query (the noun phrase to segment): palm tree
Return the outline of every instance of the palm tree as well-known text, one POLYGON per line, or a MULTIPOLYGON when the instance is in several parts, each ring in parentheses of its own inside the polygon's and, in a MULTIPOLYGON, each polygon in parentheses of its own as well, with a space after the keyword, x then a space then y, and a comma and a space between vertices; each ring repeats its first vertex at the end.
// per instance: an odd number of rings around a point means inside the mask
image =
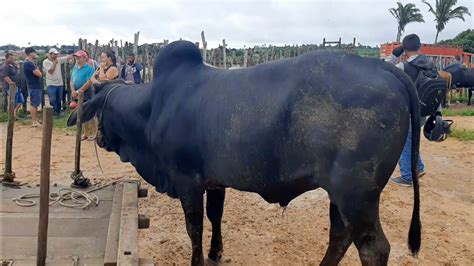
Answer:
POLYGON ((429 6, 429 12, 435 15, 436 27, 437 32, 435 39, 435 44, 437 43, 439 32, 443 31, 448 21, 454 18, 459 18, 465 22, 464 15, 471 15, 467 7, 461 6, 455 7, 457 3, 457 0, 436 0, 436 4, 435 9, 426 0, 422 0, 422 2, 429 6))
POLYGON ((415 22, 425 22, 421 13, 418 13, 421 11, 413 4, 409 3, 405 5, 404 6, 401 2, 397 2, 397 8, 390 8, 389 11, 396 19, 398 23, 397 42, 401 42, 400 41, 401 36, 405 29, 405 27, 408 23, 415 22))

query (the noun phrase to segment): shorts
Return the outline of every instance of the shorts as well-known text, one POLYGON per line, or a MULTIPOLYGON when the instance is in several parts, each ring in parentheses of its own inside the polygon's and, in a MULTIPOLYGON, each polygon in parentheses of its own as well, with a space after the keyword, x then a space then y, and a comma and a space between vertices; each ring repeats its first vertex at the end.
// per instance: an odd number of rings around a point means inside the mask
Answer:
POLYGON ((17 88, 17 91, 15 97, 15 106, 19 105, 20 104, 24 104, 25 102, 25 100, 23 94, 21 92, 21 88, 17 88))
POLYGON ((40 106, 42 99, 43 91, 40 89, 31 89, 27 91, 29 91, 30 103, 31 106, 36 108, 40 106))

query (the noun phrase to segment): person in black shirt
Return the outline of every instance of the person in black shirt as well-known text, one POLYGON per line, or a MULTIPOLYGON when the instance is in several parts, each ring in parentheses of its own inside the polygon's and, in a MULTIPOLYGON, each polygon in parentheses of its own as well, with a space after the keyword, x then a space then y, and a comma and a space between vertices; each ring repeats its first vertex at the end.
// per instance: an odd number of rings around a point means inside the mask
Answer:
MULTIPOLYGON (((0 76, 3 82, 4 106, 4 111, 7 111, 9 95, 9 87, 11 83, 18 84, 19 80, 19 72, 15 64, 15 59, 13 53, 7 53, 5 57, 6 60, 4 65, 0 68, 0 76)), ((24 101, 23 95, 20 92, 20 88, 17 87, 17 91, 13 92, 15 95, 15 113, 24 101)))

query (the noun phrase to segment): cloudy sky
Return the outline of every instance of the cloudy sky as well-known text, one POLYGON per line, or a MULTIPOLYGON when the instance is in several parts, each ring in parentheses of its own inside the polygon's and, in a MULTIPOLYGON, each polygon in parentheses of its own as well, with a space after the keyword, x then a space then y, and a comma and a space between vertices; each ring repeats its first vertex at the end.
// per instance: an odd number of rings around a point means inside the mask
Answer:
MULTIPOLYGON (((181 38, 193 41, 200 41, 200 31, 204 30, 210 47, 214 47, 225 38, 230 47, 240 47, 258 44, 288 44, 321 43, 324 36, 328 40, 337 40, 340 36, 343 42, 350 43, 355 36, 361 44, 375 45, 394 40, 396 36, 397 24, 388 9, 396 6, 396 0, 273 0, 193 0, 137 0, 133 1, 117 0, 11 0, 2 2, 2 25, 0 29, 0 45, 11 43, 25 47, 29 43, 39 45, 70 44, 76 43, 79 37, 86 38, 92 43, 97 38, 101 44, 113 39, 133 41, 133 33, 140 31, 140 43, 160 42, 164 39, 175 40, 181 38)), ((432 43, 436 32, 432 14, 428 13, 428 7, 419 0, 401 0, 404 4, 408 2, 415 3, 421 10, 426 22, 409 24, 406 29, 405 34, 414 32, 419 34, 423 42, 432 43)), ((452 38, 461 31, 474 27, 474 21, 472 16, 465 21, 457 20, 450 21, 438 38, 443 39, 452 38)), ((474 0, 459 0, 457 5, 465 5, 474 14, 474 0)))

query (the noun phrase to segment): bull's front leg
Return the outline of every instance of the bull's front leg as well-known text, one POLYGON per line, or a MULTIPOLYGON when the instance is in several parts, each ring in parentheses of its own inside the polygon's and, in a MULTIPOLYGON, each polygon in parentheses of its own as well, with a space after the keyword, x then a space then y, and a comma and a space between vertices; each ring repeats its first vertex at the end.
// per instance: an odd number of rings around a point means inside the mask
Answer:
POLYGON ((204 211, 203 202, 203 198, 204 190, 198 185, 193 182, 188 182, 193 179, 189 177, 188 178, 184 177, 178 184, 179 196, 184 212, 187 232, 191 240, 192 246, 192 256, 191 265, 204 265, 204 259, 202 245, 203 221, 203 215, 204 211))

